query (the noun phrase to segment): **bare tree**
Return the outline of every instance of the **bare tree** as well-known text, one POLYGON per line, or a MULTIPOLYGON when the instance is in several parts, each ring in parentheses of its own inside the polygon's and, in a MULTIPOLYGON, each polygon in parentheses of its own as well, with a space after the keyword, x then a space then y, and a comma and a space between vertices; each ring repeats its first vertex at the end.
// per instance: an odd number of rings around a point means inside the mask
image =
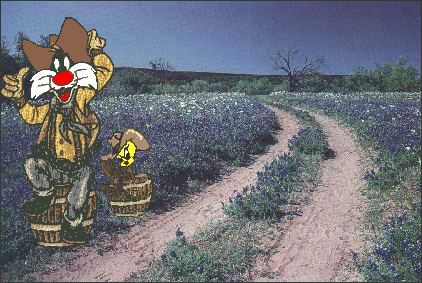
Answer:
POLYGON ((28 39, 27 35, 22 32, 17 32, 15 39, 15 59, 16 61, 21 67, 27 64, 28 62, 26 57, 23 51, 23 48, 22 43, 24 39, 28 39))
POLYGON ((150 61, 149 60, 149 64, 151 68, 151 69, 155 70, 166 71, 173 71, 174 69, 174 68, 168 61, 161 57, 150 61))
POLYGON ((9 44, 6 37, 4 36, 2 36, 1 39, 1 55, 8 55, 9 53, 9 44))
POLYGON ((15 48, 16 56, 19 57, 19 58, 24 56, 23 47, 22 48, 22 43, 24 39, 28 39, 27 35, 25 33, 21 32, 17 32, 16 36, 15 37, 15 48))
POLYGON ((40 46, 45 47, 49 47, 49 36, 45 35, 40 35, 40 40, 38 42, 40 46))
POLYGON ((322 57, 314 59, 310 59, 309 57, 305 56, 303 64, 299 64, 296 62, 294 62, 294 58, 298 55, 299 51, 296 49, 288 49, 286 53, 282 53, 281 51, 277 51, 273 57, 272 55, 273 67, 276 70, 282 71, 286 73, 288 77, 289 91, 296 91, 299 81, 306 76, 311 75, 318 73, 324 61, 322 57))

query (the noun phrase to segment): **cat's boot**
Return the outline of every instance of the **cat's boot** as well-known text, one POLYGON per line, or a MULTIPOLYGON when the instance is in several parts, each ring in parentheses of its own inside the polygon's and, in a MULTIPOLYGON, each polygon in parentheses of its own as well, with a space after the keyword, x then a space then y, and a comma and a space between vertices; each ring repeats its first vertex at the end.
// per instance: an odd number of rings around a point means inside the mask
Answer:
POLYGON ((82 224, 82 215, 81 213, 79 217, 74 220, 70 220, 67 215, 68 214, 64 214, 64 219, 62 225, 62 239, 66 242, 72 244, 83 244, 87 241, 88 235, 85 231, 82 224))

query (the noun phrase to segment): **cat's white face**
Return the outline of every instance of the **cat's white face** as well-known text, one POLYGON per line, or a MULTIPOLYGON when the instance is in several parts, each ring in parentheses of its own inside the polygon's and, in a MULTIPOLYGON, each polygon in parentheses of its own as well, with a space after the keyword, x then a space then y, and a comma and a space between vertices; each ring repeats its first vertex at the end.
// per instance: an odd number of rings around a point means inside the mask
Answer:
POLYGON ((66 103, 70 101, 73 96, 76 92, 75 90, 79 87, 84 87, 97 89, 97 79, 95 73, 95 69, 90 65, 86 63, 79 63, 73 64, 66 54, 59 53, 54 55, 50 69, 41 70, 34 75, 31 79, 32 84, 31 87, 31 98, 36 99, 45 93, 52 91, 62 103, 66 103))

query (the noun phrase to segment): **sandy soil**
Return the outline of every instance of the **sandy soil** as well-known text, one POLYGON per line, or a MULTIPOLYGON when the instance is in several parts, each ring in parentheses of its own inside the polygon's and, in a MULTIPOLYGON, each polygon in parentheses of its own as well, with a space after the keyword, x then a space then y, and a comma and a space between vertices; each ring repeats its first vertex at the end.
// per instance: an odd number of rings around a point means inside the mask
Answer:
POLYGON ((317 281, 321 282, 332 281, 361 281, 362 279, 353 268, 352 261, 353 253, 358 251, 363 245, 359 235, 365 207, 365 201, 359 191, 365 184, 362 178, 362 171, 363 155, 358 145, 354 142, 353 137, 349 130, 342 127, 334 120, 321 115, 314 115, 328 135, 329 146, 336 152, 336 158, 323 161, 321 165, 321 182, 312 195, 312 200, 310 204, 302 208, 302 216, 294 218, 287 226, 277 230, 277 235, 272 241, 271 249, 272 253, 262 262, 258 266, 251 276, 252 281, 299 281, 304 282, 317 281))
POLYGON ((34 274, 35 278, 41 281, 121 281, 129 277, 132 273, 146 269, 154 258, 161 256, 168 242, 175 239, 176 230, 180 228, 188 238, 201 226, 216 218, 223 217, 222 202, 226 202, 235 190, 239 191, 245 186, 256 182, 256 173, 262 169, 266 163, 272 161, 276 156, 288 151, 288 141, 298 130, 298 123, 293 115, 274 108, 283 130, 276 133, 277 143, 271 146, 267 153, 259 156, 251 166, 239 168, 219 182, 210 186, 203 192, 194 196, 190 200, 171 211, 149 217, 143 224, 132 227, 127 234, 117 236, 111 241, 112 249, 99 255, 94 247, 82 247, 77 253, 74 260, 65 267, 48 273, 34 274))

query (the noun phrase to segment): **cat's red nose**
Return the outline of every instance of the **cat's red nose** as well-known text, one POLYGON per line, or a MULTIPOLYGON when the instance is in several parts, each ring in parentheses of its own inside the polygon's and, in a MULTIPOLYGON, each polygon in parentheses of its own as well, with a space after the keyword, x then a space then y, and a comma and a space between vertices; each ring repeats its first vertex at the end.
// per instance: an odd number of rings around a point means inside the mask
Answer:
POLYGON ((58 73, 53 77, 53 81, 56 85, 61 86, 67 85, 68 84, 72 81, 74 77, 71 71, 66 70, 58 73))

